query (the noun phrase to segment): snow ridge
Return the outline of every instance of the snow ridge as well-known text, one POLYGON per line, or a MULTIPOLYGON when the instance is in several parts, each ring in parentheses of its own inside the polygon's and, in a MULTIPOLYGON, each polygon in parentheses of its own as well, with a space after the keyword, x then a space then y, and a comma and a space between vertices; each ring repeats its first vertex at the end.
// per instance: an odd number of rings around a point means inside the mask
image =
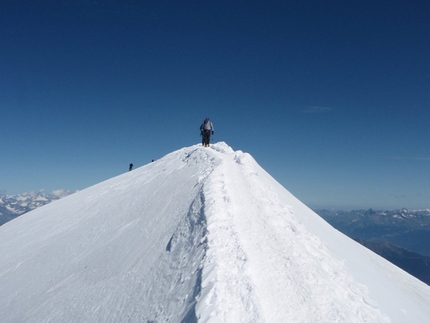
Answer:
POLYGON ((404 272, 335 230, 278 183, 246 153, 233 150, 221 141, 208 148, 195 145, 177 150, 154 162, 101 183, 25 214, 0 227, 0 311, 4 322, 182 322, 186 323, 257 322, 426 322, 430 316, 430 287, 404 272))
POLYGON ((203 271, 203 290, 205 296, 201 299, 197 308, 201 322, 208 322, 215 318, 221 322, 316 322, 327 321, 350 322, 372 322, 377 317, 379 322, 389 322, 388 317, 381 313, 376 303, 369 298, 367 289, 363 286, 356 284, 341 262, 332 257, 318 238, 306 231, 303 225, 296 220, 290 205, 280 202, 275 191, 259 179, 259 173, 266 173, 258 166, 250 155, 239 151, 235 153, 224 148, 219 144, 215 149, 224 153, 220 157, 223 161, 210 178, 204 188, 206 199, 208 230, 208 250, 203 271), (211 315, 206 318, 202 313, 211 315))

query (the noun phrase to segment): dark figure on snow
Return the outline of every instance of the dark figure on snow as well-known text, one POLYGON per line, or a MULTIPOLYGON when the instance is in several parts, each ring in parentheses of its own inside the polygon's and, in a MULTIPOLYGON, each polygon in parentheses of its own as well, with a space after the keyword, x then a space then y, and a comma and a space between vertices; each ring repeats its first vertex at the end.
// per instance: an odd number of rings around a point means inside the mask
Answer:
POLYGON ((214 128, 212 122, 208 119, 210 118, 206 118, 203 123, 200 127, 201 134, 202 138, 202 145, 205 147, 209 147, 211 133, 213 136, 214 132, 214 128))
POLYGON ((129 171, 131 171, 133 167, 133 165, 131 162, 129 166, 129 171))

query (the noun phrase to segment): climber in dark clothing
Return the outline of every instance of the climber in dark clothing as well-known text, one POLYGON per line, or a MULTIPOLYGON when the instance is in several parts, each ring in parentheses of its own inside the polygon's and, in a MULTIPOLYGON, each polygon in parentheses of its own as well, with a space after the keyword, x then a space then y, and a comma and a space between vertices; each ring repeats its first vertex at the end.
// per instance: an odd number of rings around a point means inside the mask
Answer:
POLYGON ((200 127, 201 134, 202 138, 202 145, 205 147, 209 147, 211 133, 213 136, 214 132, 214 127, 212 123, 209 119, 210 118, 206 118, 200 127))
POLYGON ((133 167, 133 165, 131 162, 129 166, 129 171, 131 171, 133 167))

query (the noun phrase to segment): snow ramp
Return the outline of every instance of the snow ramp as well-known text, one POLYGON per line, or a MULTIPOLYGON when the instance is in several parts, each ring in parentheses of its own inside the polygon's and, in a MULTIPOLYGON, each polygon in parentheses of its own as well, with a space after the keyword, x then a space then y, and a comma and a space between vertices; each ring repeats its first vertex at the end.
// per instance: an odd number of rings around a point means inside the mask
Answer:
POLYGON ((430 288, 426 285, 338 232, 294 197, 261 168, 249 154, 233 150, 221 141, 207 148, 196 145, 175 151, 154 162, 86 189, 26 214, 0 227, 0 312, 2 322, 279 322, 427 322, 430 315, 430 288))

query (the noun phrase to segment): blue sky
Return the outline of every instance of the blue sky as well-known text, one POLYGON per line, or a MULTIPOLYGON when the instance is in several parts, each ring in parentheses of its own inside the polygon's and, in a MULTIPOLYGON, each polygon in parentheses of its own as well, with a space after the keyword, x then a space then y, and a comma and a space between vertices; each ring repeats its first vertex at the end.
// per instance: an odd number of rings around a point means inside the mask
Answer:
POLYGON ((393 209, 403 207, 413 209, 430 207, 430 9, 430 3, 415 0, 409 1, 196 1, 97 1, 11 0, 0 3, 0 93, 1 119, 0 189, 11 195, 30 191, 60 189, 79 190, 127 171, 130 162, 139 167, 174 150, 200 142, 199 127, 205 117, 210 117, 215 127, 214 141, 224 141, 234 149, 248 152, 275 178, 309 207, 393 209))

